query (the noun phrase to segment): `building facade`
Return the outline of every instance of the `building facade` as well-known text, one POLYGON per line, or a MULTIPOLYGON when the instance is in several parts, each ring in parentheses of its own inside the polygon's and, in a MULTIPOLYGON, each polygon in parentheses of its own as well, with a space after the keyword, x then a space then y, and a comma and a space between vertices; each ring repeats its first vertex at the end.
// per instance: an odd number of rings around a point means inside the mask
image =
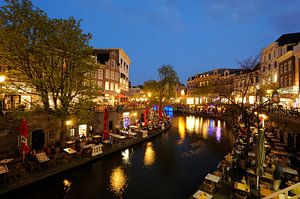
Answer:
POLYGON ((103 65, 103 68, 97 70, 92 76, 96 80, 99 87, 102 88, 102 96, 98 99, 100 103, 106 103, 112 105, 117 104, 120 100, 121 96, 125 97, 129 92, 129 78, 130 60, 123 49, 119 48, 113 49, 94 49, 94 53, 93 53, 97 60, 99 64, 103 65))

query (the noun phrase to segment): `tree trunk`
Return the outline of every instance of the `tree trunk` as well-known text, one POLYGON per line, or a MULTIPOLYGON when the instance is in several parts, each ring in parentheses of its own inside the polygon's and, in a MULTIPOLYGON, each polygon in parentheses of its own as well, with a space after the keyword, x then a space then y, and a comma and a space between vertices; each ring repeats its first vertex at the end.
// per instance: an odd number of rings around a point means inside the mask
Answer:
POLYGON ((66 125, 66 119, 61 119, 61 123, 60 136, 60 144, 61 148, 64 148, 65 146, 65 142, 67 130, 66 125))

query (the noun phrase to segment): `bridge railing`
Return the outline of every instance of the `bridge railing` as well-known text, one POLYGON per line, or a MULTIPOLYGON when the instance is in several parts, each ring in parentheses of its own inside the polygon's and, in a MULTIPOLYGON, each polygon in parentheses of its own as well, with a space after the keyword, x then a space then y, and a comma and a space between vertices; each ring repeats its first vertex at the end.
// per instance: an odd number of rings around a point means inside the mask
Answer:
POLYGON ((295 196, 288 196, 288 192, 294 189, 300 188, 300 182, 296 184, 295 184, 284 189, 278 191, 268 196, 263 198, 264 199, 271 199, 280 198, 280 199, 282 198, 278 196, 281 194, 285 195, 284 196, 284 199, 298 199, 300 198, 300 194, 299 194, 295 196))

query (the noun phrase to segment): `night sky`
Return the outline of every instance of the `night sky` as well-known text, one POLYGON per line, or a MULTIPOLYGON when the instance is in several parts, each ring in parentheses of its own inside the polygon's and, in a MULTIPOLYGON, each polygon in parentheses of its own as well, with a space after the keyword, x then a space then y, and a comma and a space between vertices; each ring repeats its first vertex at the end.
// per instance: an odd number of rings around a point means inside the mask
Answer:
POLYGON ((90 32, 94 36, 90 44, 96 48, 123 48, 131 59, 130 78, 133 85, 142 84, 145 80, 157 79, 157 68, 163 64, 171 64, 179 75, 181 82, 185 84, 188 76, 209 70, 222 67, 238 68, 236 60, 241 60, 258 54, 262 48, 274 41, 283 33, 300 32, 300 0, 294 0, 33 0, 34 5, 46 11, 51 18, 66 18, 73 15, 76 19, 82 19, 82 27, 85 33, 90 32))

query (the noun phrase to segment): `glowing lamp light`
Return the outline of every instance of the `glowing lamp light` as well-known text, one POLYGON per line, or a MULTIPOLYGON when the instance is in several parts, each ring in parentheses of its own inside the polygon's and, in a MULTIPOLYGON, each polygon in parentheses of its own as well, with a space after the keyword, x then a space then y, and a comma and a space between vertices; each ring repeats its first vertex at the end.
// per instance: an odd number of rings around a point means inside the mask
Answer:
POLYGON ((68 126, 72 124, 72 121, 71 120, 67 120, 66 123, 67 127, 68 126))
POLYGON ((6 78, 4 75, 0 75, 0 82, 4 82, 6 78))

